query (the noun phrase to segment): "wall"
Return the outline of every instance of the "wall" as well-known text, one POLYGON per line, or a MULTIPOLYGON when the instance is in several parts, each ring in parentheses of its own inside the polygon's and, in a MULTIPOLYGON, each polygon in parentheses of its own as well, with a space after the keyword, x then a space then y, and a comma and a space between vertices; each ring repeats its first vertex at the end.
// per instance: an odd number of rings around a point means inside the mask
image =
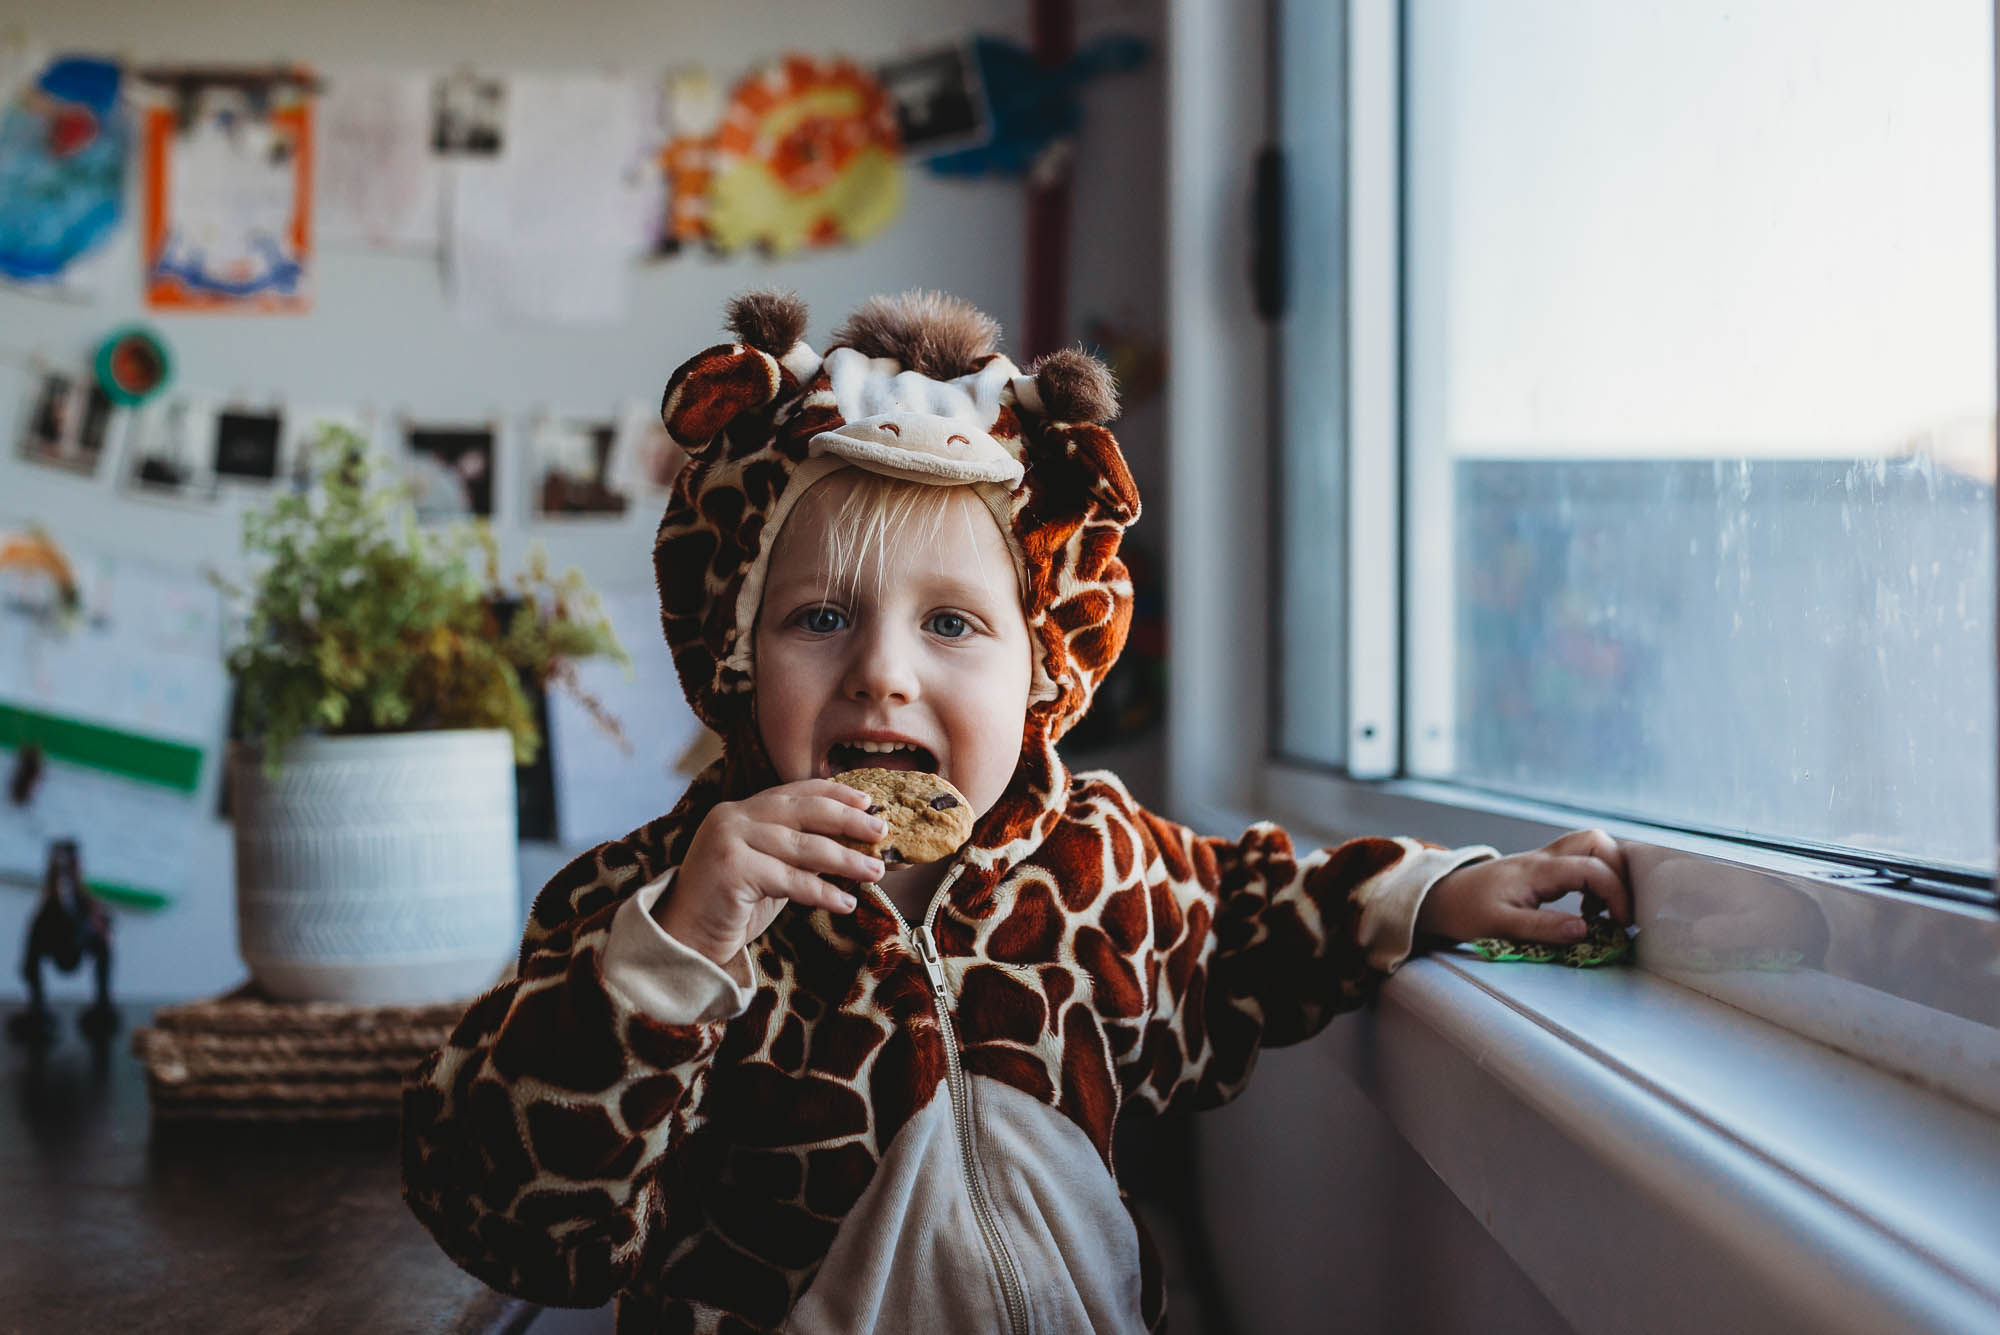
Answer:
MULTIPOLYGON (((748 287, 777 283, 799 291, 813 311, 808 337, 817 344, 866 295, 916 286, 944 288, 973 301, 1014 334, 1024 322, 1025 194, 1017 183, 946 181, 913 170, 902 217, 869 244, 798 260, 686 257, 633 270, 630 317, 614 328, 484 329, 462 325, 449 305, 435 261, 370 254, 322 253, 316 268, 313 313, 294 318, 152 317, 140 309, 137 249, 129 226, 116 244, 106 289, 96 303, 71 305, 0 292, 0 518, 37 518, 75 548, 193 568, 234 569, 240 520, 233 508, 196 513, 123 496, 108 458, 96 479, 81 480, 20 463, 12 455, 28 376, 14 364, 31 355, 80 364, 110 328, 143 317, 170 341, 182 386, 306 404, 356 403, 439 418, 500 416, 502 470, 515 462, 507 430, 534 411, 605 413, 627 398, 655 398, 675 363, 718 337, 726 298, 748 287)), ((1020 40, 1027 34, 1027 3, 741 0, 729 5, 583 0, 557 7, 537 0, 347 0, 343 4, 225 0, 169 8, 130 1, 18 0, 8 15, 45 51, 114 52, 134 61, 305 62, 324 67, 660 70, 700 62, 721 79, 788 48, 874 60, 974 29, 1020 40)), ((1099 313, 1157 334, 1161 326, 1159 65, 1090 88, 1079 158, 1073 274, 1075 324, 1099 313)), ((168 911, 120 915, 116 988, 126 996, 167 999, 209 994, 237 982, 228 827, 206 820, 198 837, 193 891, 168 911)), ((541 531, 557 567, 576 565, 604 591, 649 587, 652 511, 599 527, 541 531)), ((1120 429, 1142 485, 1156 490, 1161 473, 1158 409, 1139 408, 1120 429)), ((1112 29, 1158 35, 1158 7, 1134 0, 1082 5, 1081 33, 1112 29)), ((504 485, 495 522, 507 560, 517 559, 530 535, 504 485)), ((0 950, 21 937, 32 896, 0 888, 0 950)), ((562 850, 524 847, 524 888, 538 884, 562 850)), ((1158 782, 1156 742, 1112 754, 1158 782)), ((59 979, 57 995, 82 995, 81 979, 59 979)))

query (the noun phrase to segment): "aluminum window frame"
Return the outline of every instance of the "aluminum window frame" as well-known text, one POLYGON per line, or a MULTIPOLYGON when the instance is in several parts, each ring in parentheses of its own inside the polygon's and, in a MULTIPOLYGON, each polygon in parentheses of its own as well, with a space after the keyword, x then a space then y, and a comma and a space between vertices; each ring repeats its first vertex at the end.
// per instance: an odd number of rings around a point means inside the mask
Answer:
MULTIPOLYGON (((2000 1113, 2000 968, 2000 916, 1993 910, 1991 888, 1946 882, 1944 895, 1911 893, 1907 877, 1871 876, 1852 859, 1782 842, 1748 841, 1501 795, 1454 783, 1405 777, 1436 768, 1451 733, 1436 711, 1452 707, 1450 647, 1414 641, 1406 591, 1449 586, 1450 552, 1412 551, 1403 538, 1434 480, 1422 476, 1405 451, 1403 376, 1403 6, 1400 0, 1348 0, 1344 60, 1349 284, 1339 295, 1347 315, 1349 602, 1345 683, 1349 702, 1348 767, 1337 773, 1284 759, 1274 746, 1251 764, 1225 753, 1245 736, 1272 737, 1269 727, 1231 728, 1188 701, 1173 710, 1174 795, 1183 815, 1215 830, 1271 817, 1303 836, 1329 840, 1393 830, 1448 844, 1491 843, 1508 851, 1532 848, 1582 824, 1603 827, 1636 848, 1634 876, 1642 924, 1702 914, 1712 894, 1759 894, 1782 885, 1826 920, 1827 937, 1819 972, 1843 991, 1833 1007, 1803 1007, 1732 972, 1691 973, 1640 940, 1639 964, 1693 989, 1992 1111, 2000 1113), (1973 1046, 1948 1059, 1921 1041, 1924 1016, 1966 1022, 1973 1046), (1940 977, 1940 961, 1983 960, 1989 964, 1940 977)), ((1203 647, 1200 668, 1177 679, 1184 699, 1230 700, 1268 725, 1275 708, 1252 663, 1203 647)), ((1220 607, 1231 581, 1268 585, 1279 572, 1258 564, 1279 559, 1275 544, 1240 542, 1197 578, 1175 561, 1181 607, 1220 607)), ((1216 554, 1232 529, 1248 533, 1268 510, 1219 512, 1176 506, 1177 542, 1216 554)), ((1257 644, 1274 647, 1267 603, 1253 596, 1233 604, 1257 644)), ((1287 0, 1271 9, 1272 52, 1290 51, 1284 20, 1287 0)), ((1223 489, 1223 506, 1262 505, 1259 488, 1223 489)), ((1213 411, 1216 385, 1185 386, 1187 400, 1213 411)), ((1175 618, 1177 650, 1192 642, 1184 615, 1175 618)))

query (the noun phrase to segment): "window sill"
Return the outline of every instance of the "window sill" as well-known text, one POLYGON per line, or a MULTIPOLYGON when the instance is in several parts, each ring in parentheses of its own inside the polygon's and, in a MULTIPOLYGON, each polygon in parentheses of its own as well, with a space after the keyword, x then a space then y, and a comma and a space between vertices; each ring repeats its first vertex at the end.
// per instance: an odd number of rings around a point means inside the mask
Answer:
POLYGON ((1485 963, 1455 951, 1412 962, 1389 981, 1348 1042, 1335 1045, 1342 1066, 1570 1323, 1583 1331, 1993 1331, 2000 1320, 2000 1121, 1638 968, 1586 972, 1485 963))

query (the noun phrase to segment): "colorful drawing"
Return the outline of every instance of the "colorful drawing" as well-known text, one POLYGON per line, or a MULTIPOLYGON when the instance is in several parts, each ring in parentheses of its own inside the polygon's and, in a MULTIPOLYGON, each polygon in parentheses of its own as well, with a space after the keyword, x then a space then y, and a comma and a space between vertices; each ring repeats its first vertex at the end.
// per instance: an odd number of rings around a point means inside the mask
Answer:
POLYGON ((938 174, 957 176, 1034 176, 1039 180, 1058 170, 1082 124, 1081 88, 1095 78, 1139 69, 1149 55, 1145 41, 1134 37, 1112 33, 1084 45, 1068 63, 1054 67, 1042 64, 1030 50, 1018 44, 986 36, 973 39, 979 82, 987 99, 991 137, 985 144, 929 158, 927 165, 938 174))
POLYGON ((709 194, 715 171, 716 133, 722 118, 721 92, 705 69, 687 69, 668 76, 665 95, 667 139, 660 149, 658 166, 668 188, 668 206, 654 250, 659 254, 670 254, 708 239, 709 194))
POLYGON ((147 303, 163 310, 228 310, 240 313, 295 313, 308 308, 306 277, 310 254, 312 110, 302 88, 276 78, 260 85, 237 78, 204 83, 191 80, 179 88, 179 106, 147 108, 145 124, 147 303))
POLYGON ((0 277, 32 286, 59 288, 77 261, 101 245, 122 219, 125 165, 131 136, 128 118, 120 100, 120 70, 113 62, 69 56, 53 61, 25 87, 0 118, 0 277))
POLYGON ((715 178, 710 191, 710 236, 725 252, 755 244, 782 255, 806 246, 867 239, 888 226, 900 209, 903 188, 895 107, 875 79, 852 63, 791 55, 743 79, 734 91, 716 141, 715 178))

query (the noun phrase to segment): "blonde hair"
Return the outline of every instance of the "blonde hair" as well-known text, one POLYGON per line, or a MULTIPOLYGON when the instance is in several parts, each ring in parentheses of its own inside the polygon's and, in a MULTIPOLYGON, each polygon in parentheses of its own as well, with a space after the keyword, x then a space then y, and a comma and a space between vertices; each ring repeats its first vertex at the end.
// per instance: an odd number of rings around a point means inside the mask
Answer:
MULTIPOLYGON (((786 521, 788 529, 808 505, 828 511, 819 557, 827 589, 853 591, 859 584, 863 570, 873 555, 878 585, 887 566, 913 548, 932 547, 945 540, 953 509, 963 517, 967 539, 974 539, 975 512, 991 516, 988 508, 977 496, 960 496, 967 486, 925 484, 857 468, 842 468, 810 486, 786 521), (845 479, 849 485, 837 502, 831 500, 825 484, 835 479, 845 479)), ((979 566, 981 580, 991 589, 992 576, 982 559, 979 566)), ((980 548, 975 540, 971 546, 976 555, 980 548)))

